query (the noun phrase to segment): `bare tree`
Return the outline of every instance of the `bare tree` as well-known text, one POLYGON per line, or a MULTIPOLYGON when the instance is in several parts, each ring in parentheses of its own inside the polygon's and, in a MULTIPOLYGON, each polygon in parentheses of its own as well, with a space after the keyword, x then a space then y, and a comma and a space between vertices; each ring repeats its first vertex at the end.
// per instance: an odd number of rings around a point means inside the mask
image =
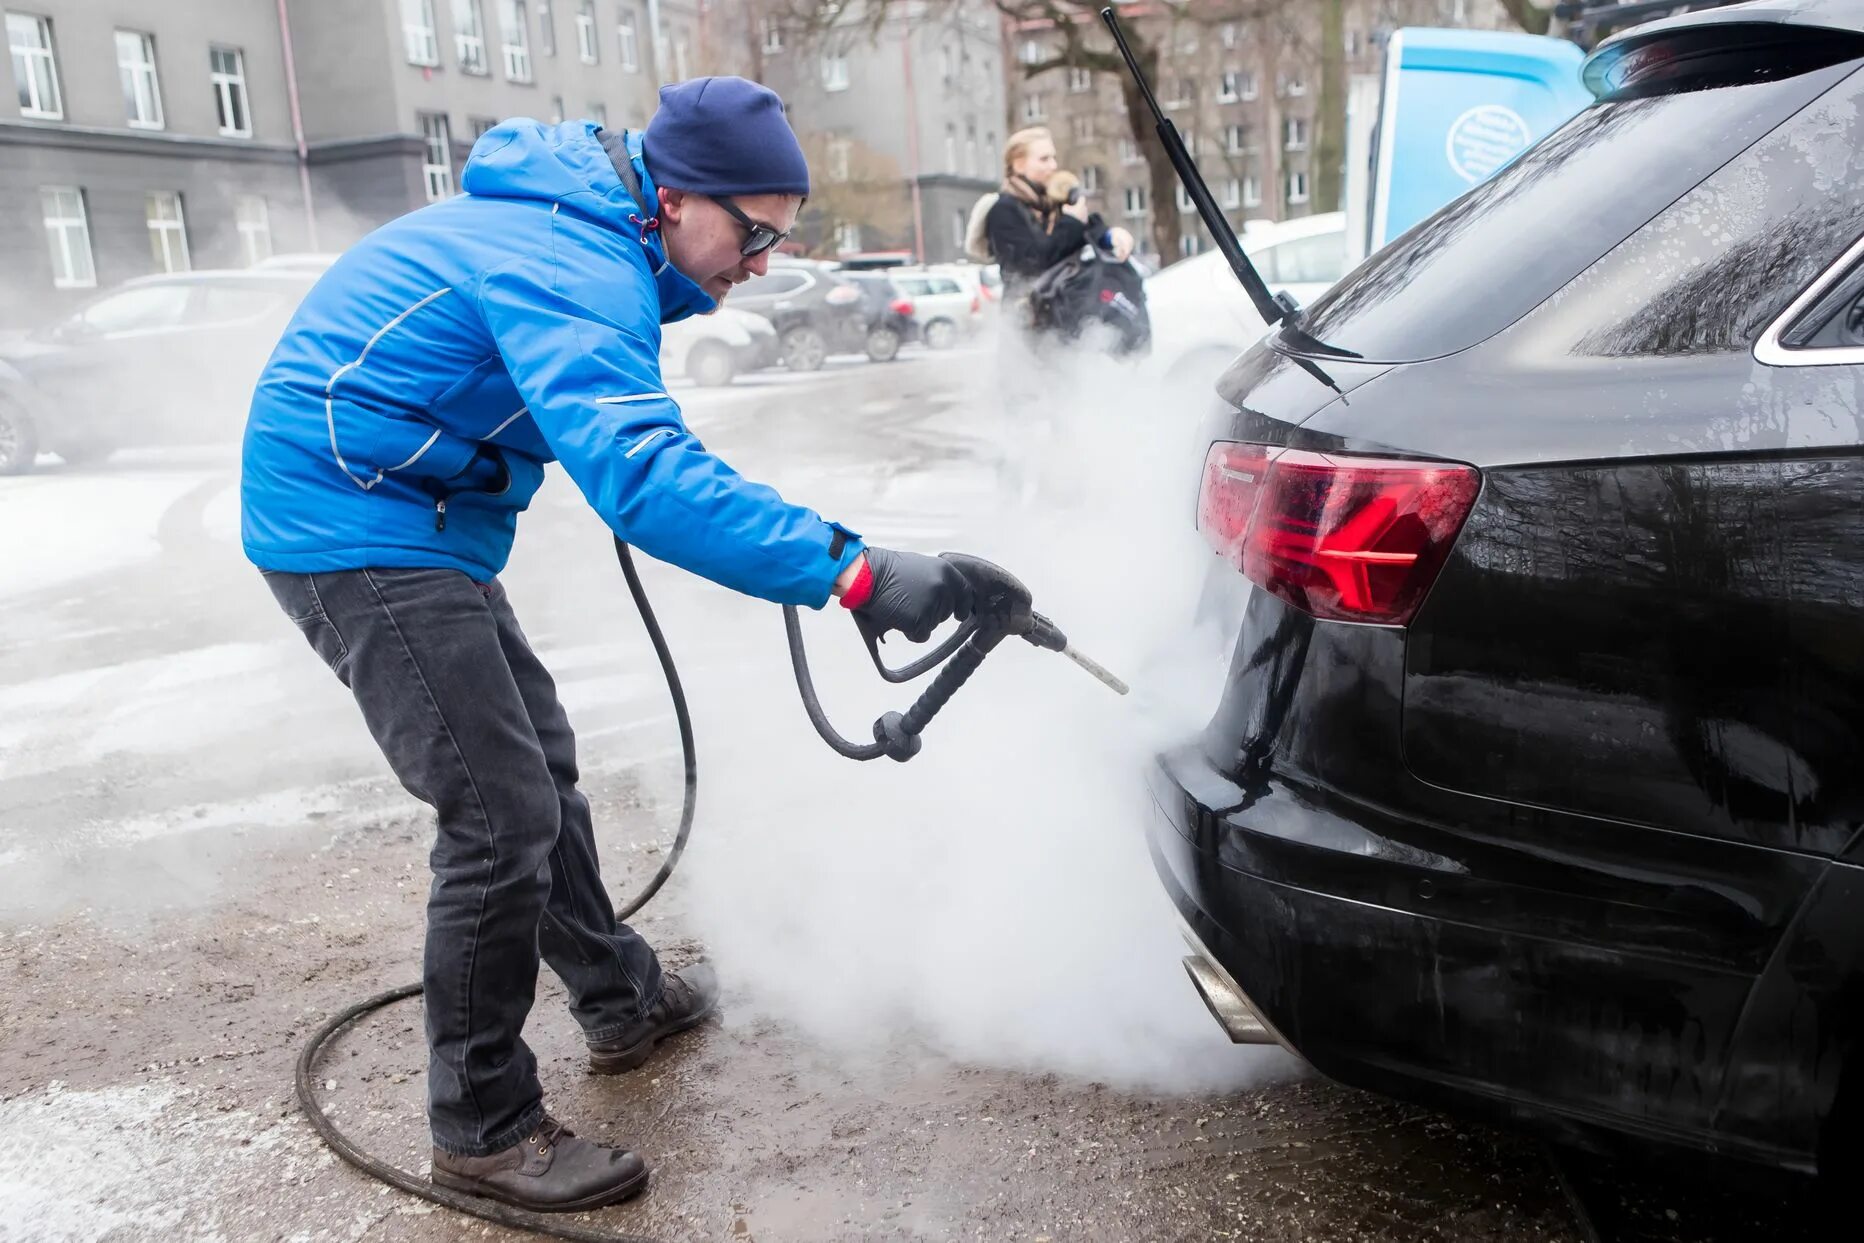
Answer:
POLYGON ((852 139, 832 134, 817 133, 801 136, 805 156, 815 173, 811 180, 811 194, 799 221, 798 238, 816 255, 832 255, 839 225, 854 225, 873 235, 898 239, 910 226, 910 208, 900 188, 903 173, 895 161, 852 139))

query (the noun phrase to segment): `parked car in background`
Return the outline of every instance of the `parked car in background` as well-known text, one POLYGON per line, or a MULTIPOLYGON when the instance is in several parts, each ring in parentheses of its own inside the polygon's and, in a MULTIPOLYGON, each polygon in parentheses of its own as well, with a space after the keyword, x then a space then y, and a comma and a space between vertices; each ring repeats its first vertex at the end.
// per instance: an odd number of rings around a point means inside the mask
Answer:
POLYGON ((341 256, 337 253, 303 252, 294 252, 270 256, 254 265, 257 270, 274 271, 281 270, 319 274, 328 269, 341 256))
POLYGON ((778 333, 784 365, 795 372, 819 370, 829 354, 865 351, 869 319, 859 288, 824 262, 773 256, 765 274, 750 279, 729 293, 729 306, 765 317, 778 333))
POLYGON ((982 316, 982 295, 973 274, 957 268, 925 268, 891 273, 894 283, 913 304, 913 321, 929 349, 946 349, 976 331, 982 316))
POLYGON ((43 328, 0 338, 0 472, 17 473, 31 468, 36 451, 52 451, 74 464, 103 458, 117 448, 238 438, 254 384, 287 321, 316 277, 293 270, 251 270, 206 271, 139 278, 91 298, 68 317, 43 328))
POLYGON ((1218 381, 1224 407, 1207 436, 1198 523, 1214 551, 1203 607, 1230 660, 1209 725, 1156 759, 1150 845, 1160 877, 1193 935, 1192 977, 1234 1040, 1279 1041, 1337 1080, 1527 1124, 1568 1142, 1706 1152, 1831 1178, 1842 1196, 1864 1163, 1864 464, 1864 12, 1846 0, 1722 8, 1657 22, 1608 40, 1584 65, 1597 103, 1377 253, 1317 299, 1301 325, 1262 337, 1218 381))
MULTIPOLYGON (((1146 280, 1147 306, 1152 326, 1152 354, 1145 365, 1149 371, 1175 384, 1208 386, 1236 356, 1238 349, 1261 336, 1267 328, 1220 252, 1212 250, 1161 269, 1146 280)), ((1347 252, 1344 215, 1335 211, 1278 223, 1250 221, 1240 241, 1272 291, 1287 291, 1303 306, 1315 300, 1344 273, 1347 252)))
POLYGON ((662 326, 660 357, 663 373, 687 377, 703 387, 729 385, 736 376, 750 373, 779 361, 780 348, 775 330, 763 317, 724 305, 712 313, 693 316, 662 326))
POLYGON ((884 362, 895 358, 903 344, 919 338, 912 302, 904 296, 892 271, 867 270, 841 273, 861 291, 867 318, 867 331, 864 344, 865 351, 871 361, 884 362))

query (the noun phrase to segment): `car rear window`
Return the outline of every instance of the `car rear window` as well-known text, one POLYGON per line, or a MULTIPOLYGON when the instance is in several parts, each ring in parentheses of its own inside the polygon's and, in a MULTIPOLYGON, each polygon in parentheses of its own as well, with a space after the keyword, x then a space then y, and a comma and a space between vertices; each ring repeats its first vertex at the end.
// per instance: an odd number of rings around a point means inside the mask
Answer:
POLYGON ((1313 337, 1371 360, 1397 362, 1432 358, 1467 348, 1515 322, 1707 177, 1851 72, 1851 62, 1779 80, 1594 104, 1522 155, 1516 162, 1454 201, 1371 257, 1315 302, 1302 327, 1313 337))

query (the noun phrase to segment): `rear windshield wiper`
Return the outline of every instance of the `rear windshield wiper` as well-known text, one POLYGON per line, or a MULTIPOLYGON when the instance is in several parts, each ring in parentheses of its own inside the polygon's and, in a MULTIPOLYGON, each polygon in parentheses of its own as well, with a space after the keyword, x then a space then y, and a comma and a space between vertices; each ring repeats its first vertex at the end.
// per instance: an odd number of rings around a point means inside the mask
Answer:
POLYGON ((1294 360, 1337 392, 1341 392, 1336 384, 1301 354, 1356 360, 1364 356, 1320 341, 1302 328, 1302 309, 1287 292, 1272 293, 1243 249, 1235 233, 1217 205, 1174 124, 1163 112, 1129 45, 1113 8, 1105 7, 1100 14, 1156 123, 1156 129, 1179 179, 1209 233, 1260 316, 1270 328, 1280 323, 1283 340, 1295 353, 1294 360))

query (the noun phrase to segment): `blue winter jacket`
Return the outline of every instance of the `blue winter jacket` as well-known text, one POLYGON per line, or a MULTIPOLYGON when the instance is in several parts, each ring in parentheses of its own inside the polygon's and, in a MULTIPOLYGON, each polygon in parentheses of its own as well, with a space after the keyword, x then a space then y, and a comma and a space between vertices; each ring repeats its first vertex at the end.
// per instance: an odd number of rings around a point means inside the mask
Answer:
MULTIPOLYGON (((247 556, 262 569, 305 573, 368 567, 451 567, 488 581, 507 563, 518 513, 527 507, 552 459, 559 461, 609 527, 648 554, 764 600, 820 607, 861 546, 855 535, 737 475, 689 433, 660 375, 660 325, 714 307, 701 288, 669 265, 659 235, 646 229, 592 123, 511 121, 482 136, 463 172, 463 195, 416 211, 376 230, 343 255, 307 294, 260 378, 251 406, 243 453, 242 532, 247 556)), ((625 143, 649 204, 657 201, 634 132, 625 143)))

